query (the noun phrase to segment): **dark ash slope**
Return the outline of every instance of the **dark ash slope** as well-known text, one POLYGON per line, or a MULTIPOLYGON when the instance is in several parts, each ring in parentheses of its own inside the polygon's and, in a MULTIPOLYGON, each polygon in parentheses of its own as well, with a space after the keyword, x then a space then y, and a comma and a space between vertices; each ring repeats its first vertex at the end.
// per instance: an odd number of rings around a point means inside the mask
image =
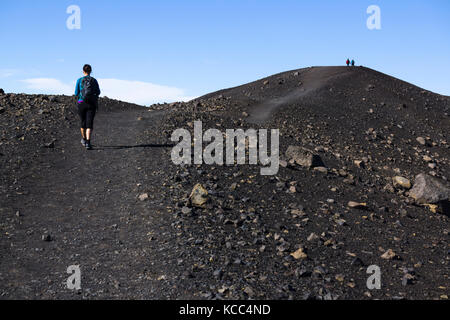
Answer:
POLYGON ((404 189, 392 186, 392 176, 402 176, 413 182, 415 175, 424 172, 446 182, 449 177, 450 98, 433 93, 367 68, 315 67, 285 72, 241 86, 212 93, 190 102, 153 106, 149 109, 108 99, 102 99, 96 125, 95 150, 87 153, 79 145, 77 117, 70 97, 0 95, 0 137, 1 187, 0 294, 1 298, 130 298, 341 299, 446 299, 449 293, 449 269, 448 216, 414 204, 404 189), (174 166, 170 159, 169 137, 175 128, 192 128, 193 120, 203 120, 203 129, 279 128, 282 158, 289 144, 314 149, 328 168, 324 172, 295 166, 281 167, 276 176, 263 177, 259 173, 259 166, 174 166), (79 263, 83 273, 82 291, 72 292, 65 287, 67 266, 79 263), (190 206, 188 196, 196 183, 200 183, 210 192, 205 209, 190 206), (368 290, 366 268, 375 263, 382 271, 382 290, 368 290), (348 201, 365 202, 365 210, 347 207, 348 201), (291 254, 301 248, 306 255, 296 260, 291 254), (380 257, 390 249, 396 254, 391 260, 380 257), (137 198, 146 193, 149 197, 142 201, 137 198), (52 241, 42 241, 48 233, 52 241))

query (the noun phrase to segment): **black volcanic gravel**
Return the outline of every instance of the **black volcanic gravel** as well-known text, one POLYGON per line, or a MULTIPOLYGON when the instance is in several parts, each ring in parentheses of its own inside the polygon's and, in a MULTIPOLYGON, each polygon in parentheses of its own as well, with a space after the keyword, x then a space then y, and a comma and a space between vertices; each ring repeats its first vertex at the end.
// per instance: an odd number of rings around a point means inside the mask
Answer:
POLYGON ((0 298, 63 299, 397 299, 449 299, 449 237, 448 212, 431 212, 430 207, 416 205, 403 187, 394 186, 392 178, 401 175, 413 184, 416 174, 427 173, 448 186, 449 168, 450 98, 433 93, 367 68, 359 67, 314 67, 285 72, 238 87, 215 92, 186 103, 160 104, 147 108, 105 98, 101 98, 93 142, 95 150, 87 151, 81 147, 75 103, 72 97, 16 94, 0 94, 0 232, 0 298), (202 120, 203 129, 280 129, 280 158, 289 162, 284 153, 290 145, 308 148, 321 158, 327 169, 322 171, 288 163, 274 176, 260 176, 260 165, 174 165, 171 160, 171 133, 178 128, 192 129, 194 120, 202 120), (71 265, 80 265, 82 276, 81 290, 73 291, 66 288, 67 268, 71 265), (204 208, 192 206, 188 196, 198 182, 209 192, 204 208), (381 268, 381 290, 369 290, 366 285, 370 264, 381 268), (366 204, 356 208, 349 207, 349 201, 366 204))

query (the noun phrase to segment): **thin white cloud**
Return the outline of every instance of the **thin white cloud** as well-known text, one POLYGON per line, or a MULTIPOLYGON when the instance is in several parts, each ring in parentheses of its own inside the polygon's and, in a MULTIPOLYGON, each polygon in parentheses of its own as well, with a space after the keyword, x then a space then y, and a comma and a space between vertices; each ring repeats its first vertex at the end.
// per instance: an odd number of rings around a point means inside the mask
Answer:
MULTIPOLYGON (((101 96, 106 96, 110 98, 143 105, 147 105, 159 102, 187 101, 196 98, 187 96, 183 89, 155 84, 146 82, 115 79, 98 79, 99 85, 102 93, 101 96)), ((70 95, 74 94, 75 84, 67 84, 57 79, 49 78, 34 78, 32 79, 21 80, 26 84, 27 89, 31 89, 36 93, 61 94, 70 95)))
POLYGON ((191 100, 186 95, 183 89, 174 87, 166 86, 145 82, 114 79, 98 79, 99 84, 102 92, 102 96, 107 96, 107 97, 129 102, 140 104, 150 104, 158 102, 170 102, 191 100))
POLYGON ((19 70, 15 69, 0 69, 0 78, 5 78, 13 76, 18 74, 19 72, 19 70))
POLYGON ((68 95, 72 95, 74 91, 75 84, 71 85, 66 84, 57 79, 49 78, 34 78, 32 79, 26 79, 21 81, 27 85, 27 89, 30 89, 34 91, 34 93, 61 94, 68 95))

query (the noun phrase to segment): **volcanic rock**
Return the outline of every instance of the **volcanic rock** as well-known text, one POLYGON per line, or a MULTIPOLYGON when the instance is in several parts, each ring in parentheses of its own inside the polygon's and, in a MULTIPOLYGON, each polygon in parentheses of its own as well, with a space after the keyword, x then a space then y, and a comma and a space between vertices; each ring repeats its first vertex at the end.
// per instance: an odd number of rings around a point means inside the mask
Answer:
POLYGON ((324 167, 323 163, 319 155, 313 153, 312 151, 300 146, 296 146, 290 145, 287 149, 286 153, 286 157, 290 160, 292 160, 297 164, 303 167, 309 168, 316 167, 324 167))
POLYGON ((395 176, 393 179, 393 182, 394 186, 399 186, 405 189, 410 189, 411 187, 411 182, 407 179, 403 177, 399 176, 395 176))
POLYGON ((204 206, 208 199, 208 192, 202 185, 198 183, 194 187, 189 197, 192 205, 198 207, 204 207, 204 206))
POLYGON ((421 173, 415 177, 415 181, 413 187, 409 192, 409 196, 413 198, 417 204, 435 204, 442 201, 449 201, 450 195, 450 189, 444 181, 428 175, 421 173))
POLYGON ((148 199, 149 197, 148 193, 144 193, 140 195, 138 196, 140 197, 138 197, 140 201, 144 201, 148 199))
POLYGON ((300 259, 305 259, 307 258, 307 254, 304 252, 302 248, 299 248, 299 249, 292 253, 291 254, 292 257, 295 257, 293 258, 297 260, 300 259))

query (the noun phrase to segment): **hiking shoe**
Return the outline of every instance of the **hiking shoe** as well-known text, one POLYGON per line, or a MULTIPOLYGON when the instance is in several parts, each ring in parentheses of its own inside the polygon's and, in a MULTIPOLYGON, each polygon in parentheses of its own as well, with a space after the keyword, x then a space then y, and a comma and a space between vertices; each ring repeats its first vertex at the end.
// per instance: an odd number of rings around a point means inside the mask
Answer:
POLYGON ((85 139, 81 139, 81 142, 82 146, 86 147, 86 143, 87 143, 85 139))

